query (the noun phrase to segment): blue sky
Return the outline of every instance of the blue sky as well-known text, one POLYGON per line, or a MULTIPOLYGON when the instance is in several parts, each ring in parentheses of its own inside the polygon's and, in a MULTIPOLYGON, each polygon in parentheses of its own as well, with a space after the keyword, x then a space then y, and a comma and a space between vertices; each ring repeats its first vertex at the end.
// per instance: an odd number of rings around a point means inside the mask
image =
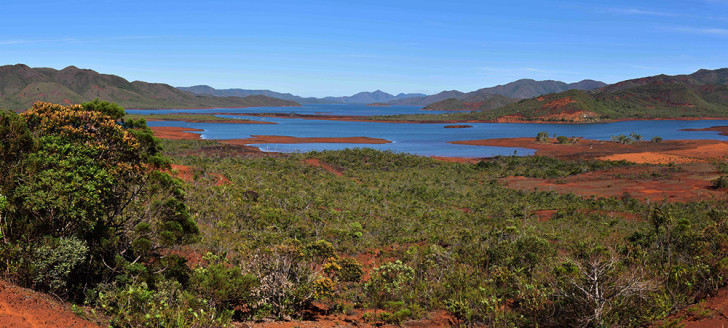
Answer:
POLYGON ((470 91, 523 78, 550 79, 572 82, 588 78, 610 82, 650 75, 690 73, 698 69, 728 67, 728 0, 664 1, 405 1, 164 1, 34 1, 3 1, 0 5, 0 65, 22 63, 35 67, 61 68, 72 65, 135 80, 166 83, 176 86, 207 84, 217 88, 269 89, 306 96, 349 95, 359 91, 413 92, 434 93, 444 90, 470 91))

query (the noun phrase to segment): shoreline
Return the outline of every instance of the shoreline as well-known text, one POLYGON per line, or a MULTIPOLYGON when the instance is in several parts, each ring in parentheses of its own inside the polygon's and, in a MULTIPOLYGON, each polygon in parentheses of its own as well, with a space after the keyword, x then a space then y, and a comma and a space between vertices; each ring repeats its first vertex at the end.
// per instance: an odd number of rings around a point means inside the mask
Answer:
MULTIPOLYGON (((690 117, 668 118, 625 118, 586 122, 570 121, 527 120, 513 120, 509 119, 505 120, 498 119, 484 120, 447 120, 425 121, 368 119, 372 116, 350 115, 320 115, 306 114, 284 113, 204 113, 212 115, 224 115, 247 116, 279 118, 293 118, 315 120, 346 121, 351 122, 395 123, 424 124, 444 124, 467 123, 512 123, 535 124, 595 124, 610 123, 628 121, 664 121, 668 120, 683 121, 714 120, 728 120, 728 117, 690 117)), ((189 113, 192 114, 201 114, 199 113, 189 113)))
POLYGON ((220 107, 216 106, 202 107, 187 107, 165 108, 125 108, 125 110, 184 110, 207 109, 232 109, 255 108, 279 107, 303 107, 303 105, 290 105, 288 106, 252 106, 230 107, 220 107))
POLYGON ((157 119, 153 118, 151 119, 144 119, 147 121, 174 121, 178 122, 197 123, 215 123, 238 124, 279 124, 275 122, 259 121, 237 119, 232 119, 210 120, 205 120, 183 119, 176 120, 164 119, 157 119))
POLYGON ((239 139, 233 139, 219 140, 219 142, 227 144, 236 145, 265 144, 290 144, 313 143, 341 143, 364 144, 383 144, 392 143, 392 141, 384 139, 359 136, 357 137, 297 137, 287 136, 265 135, 251 135, 251 138, 239 139))

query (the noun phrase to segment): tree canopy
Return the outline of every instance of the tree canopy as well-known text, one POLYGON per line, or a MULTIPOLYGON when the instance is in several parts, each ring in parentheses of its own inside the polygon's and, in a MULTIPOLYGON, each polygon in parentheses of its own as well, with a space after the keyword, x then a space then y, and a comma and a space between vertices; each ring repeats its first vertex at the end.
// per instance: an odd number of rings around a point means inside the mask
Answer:
POLYGON ((177 181, 162 171, 170 166, 161 155, 158 141, 143 121, 124 120, 124 110, 119 105, 97 100, 80 105, 65 106, 47 103, 37 103, 24 113, 0 112, 0 192, 4 199, 0 214, 0 230, 3 234, 5 247, 12 249, 16 265, 5 270, 40 272, 32 265, 56 254, 34 252, 31 246, 69 244, 64 242, 72 239, 88 247, 88 254, 75 254, 91 265, 82 268, 76 265, 68 270, 81 274, 86 281, 97 282, 110 279, 123 272, 126 265, 157 256, 163 247, 195 241, 198 230, 184 203, 184 195, 177 181))

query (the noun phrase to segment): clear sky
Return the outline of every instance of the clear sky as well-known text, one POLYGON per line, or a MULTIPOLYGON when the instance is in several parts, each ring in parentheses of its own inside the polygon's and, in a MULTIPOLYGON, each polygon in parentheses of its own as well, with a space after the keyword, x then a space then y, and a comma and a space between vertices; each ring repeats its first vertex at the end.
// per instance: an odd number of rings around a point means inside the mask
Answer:
POLYGON ((572 82, 588 78, 610 82, 651 75, 691 73, 698 69, 728 67, 728 0, 663 1, 441 1, 340 1, 159 1, 155 0, 35 1, 6 1, 0 2, 0 65, 22 63, 35 67, 61 68, 72 65, 126 78, 182 86, 205 84, 218 88, 268 89, 305 96, 349 95, 360 91, 413 92, 434 93, 444 90, 470 91, 523 78, 550 79, 572 82))

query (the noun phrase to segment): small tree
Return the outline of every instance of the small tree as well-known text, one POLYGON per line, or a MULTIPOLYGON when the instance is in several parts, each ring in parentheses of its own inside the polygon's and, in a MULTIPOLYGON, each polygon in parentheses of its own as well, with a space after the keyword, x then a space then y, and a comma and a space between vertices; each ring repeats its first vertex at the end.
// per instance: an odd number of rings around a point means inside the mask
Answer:
POLYGON ((538 142, 548 142, 549 140, 549 134, 547 133, 548 132, 542 131, 537 133, 536 140, 538 142))
POLYGON ((565 136, 558 136, 557 139, 557 143, 562 144, 566 144, 570 143, 571 139, 565 136))
POLYGON ((35 279, 51 289, 66 286, 65 282, 53 280, 66 277, 80 285, 110 280, 125 270, 129 263, 157 263, 150 258, 160 256, 159 249, 194 241, 199 230, 187 211, 179 182, 160 170, 170 166, 161 155, 159 142, 145 124, 130 120, 125 122, 123 109, 115 104, 96 100, 82 105, 63 106, 47 103, 37 103, 24 113, 0 112, 0 182, 0 193, 6 197, 0 215, 0 228, 6 243, 14 243, 31 253, 20 255, 30 259, 35 255, 27 245, 43 245, 46 240, 60 240, 62 245, 69 245, 75 240, 87 246, 89 262, 74 274, 66 274, 66 269, 75 267, 76 260, 85 256, 58 257, 51 249, 35 254, 49 263, 35 273, 50 272, 51 281, 19 272, 30 284, 35 279), (62 274, 51 273, 62 267, 62 274))

